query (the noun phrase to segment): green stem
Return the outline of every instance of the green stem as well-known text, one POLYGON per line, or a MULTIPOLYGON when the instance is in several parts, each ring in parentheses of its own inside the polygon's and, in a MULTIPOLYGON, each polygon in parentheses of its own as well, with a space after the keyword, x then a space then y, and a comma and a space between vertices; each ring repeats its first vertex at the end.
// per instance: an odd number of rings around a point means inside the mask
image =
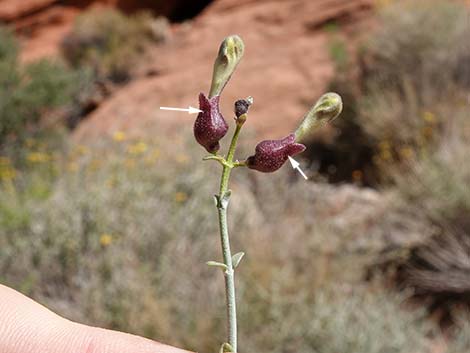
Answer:
POLYGON ((227 314, 227 325, 228 335, 227 339, 232 348, 233 352, 237 352, 237 326, 236 305, 236 301, 234 279, 234 271, 232 261, 227 224, 227 204, 224 206, 219 206, 218 211, 220 232, 222 243, 222 249, 224 262, 227 268, 224 272, 226 296, 227 314))
POLYGON ((224 263, 227 267, 224 273, 226 294, 227 318, 228 342, 232 348, 233 352, 237 353, 237 327, 236 304, 234 277, 234 271, 230 246, 227 221, 227 210, 229 199, 228 187, 231 170, 234 168, 233 159, 238 139, 242 124, 237 124, 229 149, 226 161, 227 163, 223 165, 223 168, 217 205, 219 221, 219 225, 223 257, 224 263))

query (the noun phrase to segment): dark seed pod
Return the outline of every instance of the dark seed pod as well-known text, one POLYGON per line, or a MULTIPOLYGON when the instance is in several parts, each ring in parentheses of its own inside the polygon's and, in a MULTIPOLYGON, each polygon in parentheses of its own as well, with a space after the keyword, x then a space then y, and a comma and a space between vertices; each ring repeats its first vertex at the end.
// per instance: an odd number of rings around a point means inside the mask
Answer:
POLYGON ((307 148, 303 144, 295 143, 295 135, 293 133, 282 139, 278 140, 266 140, 259 143, 258 144, 255 149, 255 154, 247 159, 247 166, 252 169, 267 173, 273 172, 279 169, 287 160, 288 156, 292 156, 302 152, 307 148))
POLYGON ((224 137, 228 130, 228 126, 220 112, 219 107, 219 100, 220 96, 215 96, 209 99, 202 93, 199 94, 199 109, 202 110, 198 115, 195 121, 194 128, 194 135, 198 143, 202 145, 208 152, 213 153, 217 152, 220 147, 219 140, 224 137))

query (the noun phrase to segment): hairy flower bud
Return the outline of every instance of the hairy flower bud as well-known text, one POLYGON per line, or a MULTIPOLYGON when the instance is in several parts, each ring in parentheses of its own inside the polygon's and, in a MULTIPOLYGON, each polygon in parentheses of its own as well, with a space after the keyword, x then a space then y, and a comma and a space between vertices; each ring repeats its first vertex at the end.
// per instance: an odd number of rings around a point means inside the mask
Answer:
POLYGON ((244 44, 241 38, 236 35, 231 35, 233 36, 226 37, 221 44, 217 57, 214 64, 212 82, 209 94, 209 98, 220 95, 223 89, 229 80, 244 53, 244 44))
POLYGON ((302 152, 307 148, 303 144, 295 143, 295 135, 292 133, 285 138, 278 140, 266 140, 261 142, 256 146, 254 155, 249 157, 246 161, 248 167, 262 172, 269 173, 277 170, 288 160, 288 156, 292 156, 302 152))
POLYGON ((302 122, 295 133, 295 137, 296 141, 300 141, 316 128, 325 123, 330 122, 336 118, 341 113, 343 105, 341 97, 335 93, 327 93, 323 95, 307 113, 304 117, 302 122))
POLYGON ((219 100, 220 96, 215 96, 209 99, 202 93, 199 94, 199 109, 202 110, 197 117, 194 124, 194 135, 198 143, 202 145, 208 152, 213 153, 217 152, 220 147, 219 140, 224 137, 228 130, 228 126, 219 109, 219 100))
POLYGON ((237 118, 238 118, 242 115, 247 113, 249 109, 249 108, 253 103, 253 98, 250 96, 245 99, 241 99, 236 101, 234 105, 234 111, 237 118))

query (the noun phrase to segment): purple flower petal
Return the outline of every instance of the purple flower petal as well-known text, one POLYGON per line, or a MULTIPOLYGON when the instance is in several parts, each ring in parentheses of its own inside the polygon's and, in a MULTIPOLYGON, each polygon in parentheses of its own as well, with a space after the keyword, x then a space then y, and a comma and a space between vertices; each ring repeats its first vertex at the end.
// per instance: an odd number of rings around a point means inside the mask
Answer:
POLYGON ((203 111, 197 115, 194 126, 194 135, 198 143, 202 145, 209 153, 214 153, 220 149, 219 140, 224 137, 228 130, 228 126, 220 112, 219 107, 219 102, 220 96, 215 96, 209 99, 202 93, 199 94, 199 109, 203 111))
POLYGON ((255 154, 247 159, 247 166, 252 169, 267 173, 276 171, 287 161, 288 157, 303 152, 306 148, 303 144, 295 143, 295 135, 293 133, 282 139, 278 140, 266 140, 259 143, 255 149, 255 154))

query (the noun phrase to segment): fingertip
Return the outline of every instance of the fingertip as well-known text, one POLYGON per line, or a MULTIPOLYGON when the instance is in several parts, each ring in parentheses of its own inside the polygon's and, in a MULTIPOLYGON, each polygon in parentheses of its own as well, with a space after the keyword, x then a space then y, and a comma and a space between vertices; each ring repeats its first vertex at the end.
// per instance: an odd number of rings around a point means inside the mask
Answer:
POLYGON ((191 353, 191 352, 131 334, 77 324, 76 323, 74 329, 75 333, 73 335, 83 337, 81 341, 81 349, 80 353, 191 353))
POLYGON ((190 352, 137 336, 125 333, 88 326, 72 322, 60 317, 41 305, 11 288, 0 285, 0 353, 7 353, 129 353, 190 353, 190 352))

